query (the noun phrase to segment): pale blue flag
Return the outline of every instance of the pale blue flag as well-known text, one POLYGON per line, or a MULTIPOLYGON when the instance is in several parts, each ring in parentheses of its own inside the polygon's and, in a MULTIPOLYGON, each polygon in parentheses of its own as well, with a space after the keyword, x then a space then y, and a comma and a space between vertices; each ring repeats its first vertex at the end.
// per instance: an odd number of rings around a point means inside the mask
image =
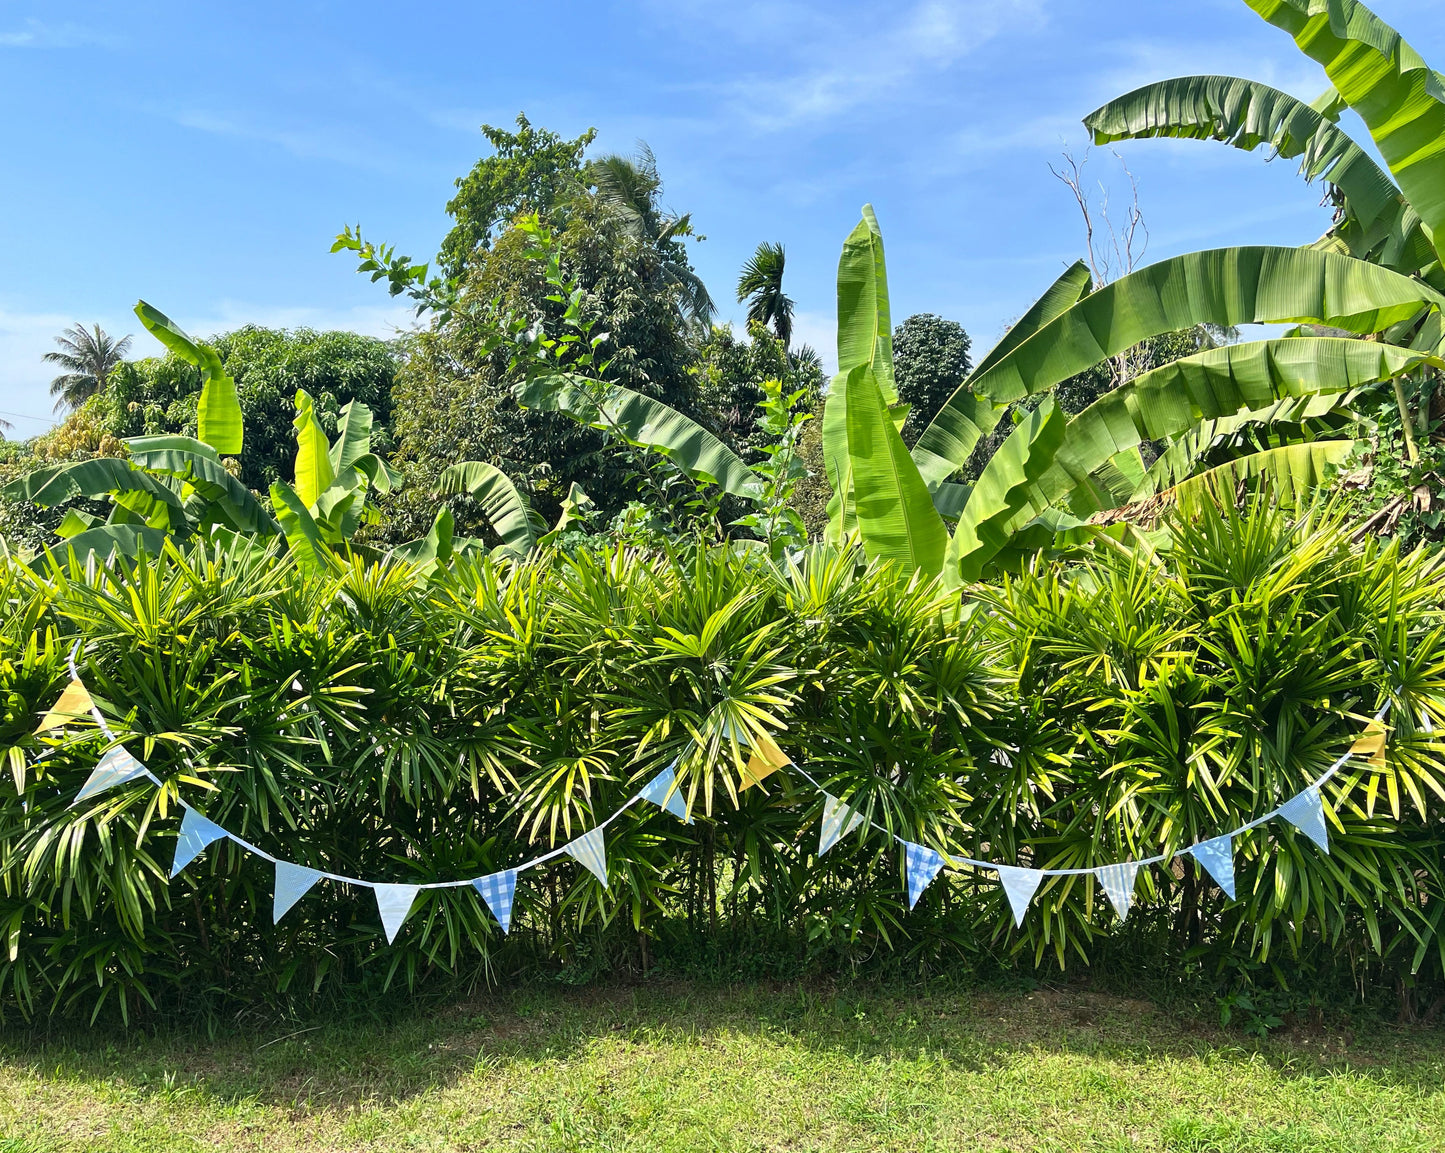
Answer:
POLYGON ((179 836, 177 842, 171 877, 175 877, 207 847, 215 841, 228 836, 225 830, 211 821, 194 808, 185 808, 179 836))
POLYGON ((864 815, 826 792, 820 831, 820 839, 819 856, 826 854, 841 838, 854 831, 864 819, 864 815))
POLYGON ((688 824, 692 824, 693 820, 688 814, 686 804, 677 785, 673 770, 678 762, 674 760, 672 764, 660 772, 645 786, 640 795, 644 799, 658 806, 688 824))
POLYGON ((1321 796, 1317 787, 1312 785, 1280 806, 1279 813, 1314 842, 1325 852, 1329 853, 1328 836, 1321 796))
POLYGON ((117 746, 105 753, 71 803, 76 804, 133 779, 146 775, 147 768, 122 747, 117 746))
POLYGON ((606 855, 603 829, 598 827, 586 833, 565 846, 565 851, 591 871, 602 884, 604 888, 608 887, 606 855))
POLYGON ((1021 926, 1029 905, 1039 886, 1044 875, 1041 870, 1014 866, 994 865, 1013 912, 1016 926, 1021 926))
POLYGON ((905 862, 908 886, 910 911, 915 905, 922 893, 942 868, 944 863, 943 857, 933 849, 913 843, 905 841, 905 862))
POLYGON ((515 893, 517 870, 512 869, 495 873, 473 880, 472 884, 484 900, 498 922, 504 934, 509 934, 515 893))
POLYGON ((1202 865, 1230 900, 1236 899, 1236 890, 1232 852, 1232 834, 1227 834, 1198 843, 1189 850, 1198 862, 1202 865))
POLYGON ((1094 872, 1121 921, 1127 919, 1132 901, 1132 895, 1139 867, 1137 862, 1128 861, 1097 867, 1094 872))
POLYGON ((392 942, 409 915, 420 886, 404 884, 389 884, 375 883, 373 887, 380 915, 388 944, 392 942))
POLYGON ((275 864, 275 875, 273 909, 273 924, 278 923, 284 916, 311 888, 324 875, 316 870, 277 860, 275 864))

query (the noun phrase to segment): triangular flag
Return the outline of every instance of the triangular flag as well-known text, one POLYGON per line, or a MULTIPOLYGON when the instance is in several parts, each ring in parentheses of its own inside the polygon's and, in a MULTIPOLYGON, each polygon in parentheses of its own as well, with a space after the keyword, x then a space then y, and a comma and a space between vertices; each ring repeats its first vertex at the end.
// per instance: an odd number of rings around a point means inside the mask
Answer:
POLYGON ((88 799, 109 789, 146 774, 147 768, 122 747, 117 746, 104 754, 74 799, 72 805, 88 799))
POLYGON ((1311 785, 1279 807, 1279 813, 1313 841, 1325 852, 1329 851, 1328 836, 1320 793, 1316 786, 1311 785))
POLYGON ((1367 754, 1369 765, 1382 769, 1386 766, 1385 756, 1387 740, 1387 729, 1383 721, 1377 718, 1371 720, 1362 734, 1352 745, 1349 751, 1352 755, 1367 754))
POLYGON ((184 812, 171 874, 173 879, 208 846, 215 841, 228 835, 225 830, 211 821, 194 808, 187 808, 184 812))
POLYGON ((273 924, 278 923, 284 916, 310 889, 324 875, 316 870, 277 860, 275 864, 275 876, 273 910, 273 924))
POLYGON ((389 884, 375 883, 373 887, 380 915, 388 944, 392 942, 409 915, 420 886, 405 884, 389 884))
POLYGON ((1227 834, 1195 844, 1190 850, 1195 859, 1202 865, 1230 900, 1236 899, 1236 891, 1232 853, 1232 834, 1227 834))
POLYGON ((825 855, 838 840, 852 832, 864 819, 863 814, 853 809, 826 792, 820 832, 819 856, 825 855))
POLYGON ((758 784, 765 778, 781 768, 791 763, 790 759, 768 735, 763 733, 751 742, 752 751, 747 764, 742 773, 740 791, 758 784))
POLYGON ((1132 896, 1139 867, 1137 862, 1128 861, 1099 867, 1093 870, 1121 921, 1126 920, 1132 903, 1132 896))
POLYGON ((472 884, 484 900, 505 934, 509 933, 515 893, 517 870, 513 869, 495 873, 473 880, 472 884))
POLYGON ((1041 882, 1044 874, 1041 870, 1014 866, 1000 865, 994 866, 999 876, 1000 882, 1007 896, 1013 912, 1016 926, 1021 926, 1029 905, 1041 882))
POLYGON ((589 869, 599 880, 606 889, 608 885, 604 833, 600 827, 589 831, 565 846, 565 851, 589 869))
POLYGON ((944 859, 940 854, 930 848, 909 842, 905 842, 905 858, 910 910, 914 907, 922 893, 943 867, 944 859))
POLYGON ((93 706, 92 699, 83 684, 78 680, 72 679, 67 686, 56 703, 44 716, 35 731, 37 734, 51 729, 58 728, 81 719, 90 719, 90 713, 93 706))
POLYGON ((677 785, 673 770, 677 763, 676 759, 672 765, 659 772, 645 787, 640 794, 642 798, 656 805, 688 824, 694 823, 688 814, 686 804, 677 785))

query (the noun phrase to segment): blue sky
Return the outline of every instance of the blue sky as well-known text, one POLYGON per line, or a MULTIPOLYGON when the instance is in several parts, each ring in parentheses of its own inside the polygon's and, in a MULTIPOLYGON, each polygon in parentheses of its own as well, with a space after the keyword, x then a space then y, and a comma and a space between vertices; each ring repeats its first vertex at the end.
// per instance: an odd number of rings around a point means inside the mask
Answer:
MULTIPOLYGON (((415 4, 305 0, 228 5, 157 3, 0 3, 0 148, 10 161, 0 189, 0 242, 9 272, 0 282, 0 409, 24 437, 49 423, 48 368, 39 359, 59 330, 76 320, 136 334, 136 355, 157 351, 128 310, 142 296, 200 335, 250 322, 392 332, 410 316, 327 248, 345 222, 420 258, 431 257, 448 224, 443 207, 457 178, 486 150, 479 124, 510 124, 518 111, 570 137, 595 125, 598 151, 630 151, 645 139, 659 158, 668 206, 689 212, 705 237, 693 260, 732 319, 742 314, 731 302, 738 267, 760 240, 785 242, 800 334, 831 357, 836 252, 865 201, 875 204, 887 244, 895 319, 926 310, 962 321, 981 353, 1082 248, 1082 229, 1069 192, 1048 171, 1066 145, 1086 153, 1080 117, 1108 98, 1152 79, 1195 72, 1226 72, 1264 80, 1309 99, 1325 87, 1324 75, 1240 0, 896 0, 892 3, 617 0, 543 5, 454 0, 415 4)), ((1150 236, 1147 259, 1234 243, 1305 243, 1324 230, 1328 216, 1292 167, 1208 143, 1151 141, 1118 147, 1137 178, 1150 236)), ((1445 70, 1445 5, 1438 0, 1375 0, 1374 9, 1445 70)), ((1124 201, 1127 186, 1112 156, 1096 149, 1085 171, 1124 201)))

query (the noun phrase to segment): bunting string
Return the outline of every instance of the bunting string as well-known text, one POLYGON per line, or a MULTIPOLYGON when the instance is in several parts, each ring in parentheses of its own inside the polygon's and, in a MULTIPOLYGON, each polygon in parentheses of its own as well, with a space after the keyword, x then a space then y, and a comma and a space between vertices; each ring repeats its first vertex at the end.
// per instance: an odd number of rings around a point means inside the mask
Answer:
MULTIPOLYGON (((182 819, 170 877, 175 877, 214 842, 226 839, 276 867, 272 923, 278 923, 321 879, 373 890, 387 941, 394 941, 422 890, 473 887, 506 934, 510 929, 518 874, 560 857, 571 856, 608 888, 605 830, 641 800, 689 824, 693 822, 675 775, 680 756, 659 772, 604 820, 570 841, 536 857, 482 877, 414 883, 369 881, 285 862, 212 821, 181 797, 182 819)), ((1046 877, 1093 875, 1121 920, 1127 919, 1139 870, 1169 860, 1166 853, 1089 867, 1033 868, 944 853, 901 837, 827 791, 804 767, 791 762, 772 741, 753 749, 741 787, 748 788, 787 764, 824 797, 818 857, 861 826, 884 835, 903 848, 910 910, 944 867, 994 871, 1020 927, 1031 902, 1046 877)), ((1242 834, 1280 816, 1328 854, 1329 846, 1321 790, 1353 757, 1367 754, 1371 764, 1383 765, 1388 733, 1383 722, 1391 704, 1387 700, 1352 747, 1294 796, 1236 829, 1179 849, 1173 856, 1193 856, 1231 901, 1236 898, 1232 843, 1242 834)), ((82 683, 75 664, 79 640, 67 657, 71 680, 57 704, 43 717, 37 732, 60 727, 89 713, 111 744, 72 802, 72 806, 139 777, 161 788, 164 783, 123 747, 82 683)))

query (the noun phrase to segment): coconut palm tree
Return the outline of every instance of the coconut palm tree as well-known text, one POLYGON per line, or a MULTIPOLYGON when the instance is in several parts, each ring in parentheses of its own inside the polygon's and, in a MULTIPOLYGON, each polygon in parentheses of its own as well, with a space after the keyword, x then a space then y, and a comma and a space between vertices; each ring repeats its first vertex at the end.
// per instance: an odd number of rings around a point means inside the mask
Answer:
POLYGON ((785 347, 790 344, 794 303, 781 289, 785 266, 785 250, 782 244, 760 243, 754 254, 744 265, 739 278, 737 293, 738 302, 748 302, 747 320, 770 325, 785 347))
POLYGON ((124 359, 130 348, 131 335, 115 341, 96 324, 89 330, 78 324, 64 331, 55 341, 60 349, 44 354, 43 360, 61 366, 65 371, 53 379, 50 386, 50 394, 58 398, 54 407, 57 412, 65 408, 76 408, 92 395, 102 391, 110 374, 124 359))

